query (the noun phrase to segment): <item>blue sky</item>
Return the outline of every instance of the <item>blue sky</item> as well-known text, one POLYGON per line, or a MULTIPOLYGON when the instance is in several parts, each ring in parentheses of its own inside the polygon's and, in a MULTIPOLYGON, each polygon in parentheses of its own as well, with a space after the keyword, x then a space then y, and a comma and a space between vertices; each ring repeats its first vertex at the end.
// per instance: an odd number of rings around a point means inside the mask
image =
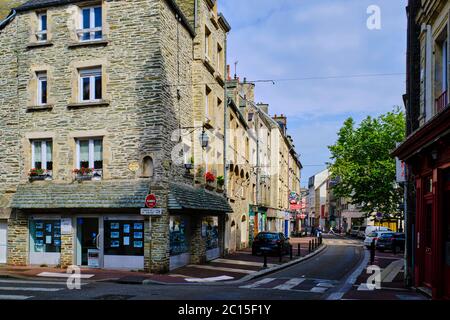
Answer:
MULTIPOLYGON (((240 78, 246 77, 249 81, 263 79, 284 79, 351 75, 404 73, 406 68, 406 0, 219 0, 219 9, 233 27, 228 39, 228 62, 234 75, 234 62, 238 60, 237 73, 240 78), (368 30, 366 23, 369 16, 367 9, 371 4, 381 8, 381 30, 368 30)), ((403 106, 402 97, 405 91, 405 75, 381 77, 347 78, 293 81, 279 81, 274 85, 270 83, 256 83, 256 102, 270 103, 270 115, 283 113, 288 116, 288 130, 294 139, 297 151, 301 154, 301 160, 305 167, 302 172, 302 186, 306 185, 309 177, 324 169, 330 155, 327 147, 336 141, 336 134, 345 119, 351 115, 357 122, 369 115, 375 116, 391 110, 397 105, 403 106)))

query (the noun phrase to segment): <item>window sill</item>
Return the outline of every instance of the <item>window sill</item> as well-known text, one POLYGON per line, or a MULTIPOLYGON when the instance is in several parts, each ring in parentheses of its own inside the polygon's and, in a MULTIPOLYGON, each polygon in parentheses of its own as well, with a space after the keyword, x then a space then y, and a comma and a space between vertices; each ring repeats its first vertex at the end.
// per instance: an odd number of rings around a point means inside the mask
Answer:
POLYGON ((28 106, 27 108, 27 112, 32 112, 45 111, 49 111, 53 109, 53 105, 39 105, 37 106, 28 106))
POLYGON ((109 101, 105 101, 101 100, 103 101, 90 102, 86 102, 74 103, 68 104, 68 108, 73 109, 87 108, 100 107, 107 107, 110 105, 109 101))
POLYGON ((215 70, 210 61, 208 57, 205 57, 204 61, 203 62, 205 66, 212 75, 214 76, 215 70))
POLYGON ((45 47, 53 46, 53 43, 51 41, 47 41, 45 42, 36 42, 30 43, 27 45, 27 49, 32 49, 36 48, 45 47))
POLYGON ((223 87, 225 86, 225 82, 223 77, 221 73, 219 73, 215 76, 217 77, 215 77, 219 84, 223 87))
POLYGON ((108 40, 92 40, 90 41, 83 41, 75 42, 68 44, 68 48, 73 48, 89 46, 106 46, 110 43, 109 42, 108 40))

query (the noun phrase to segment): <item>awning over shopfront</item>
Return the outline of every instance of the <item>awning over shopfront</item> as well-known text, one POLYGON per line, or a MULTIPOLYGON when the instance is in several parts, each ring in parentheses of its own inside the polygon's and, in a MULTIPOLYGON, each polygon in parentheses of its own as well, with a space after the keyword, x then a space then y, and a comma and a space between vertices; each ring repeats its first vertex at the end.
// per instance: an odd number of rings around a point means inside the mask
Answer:
POLYGON ((224 196, 208 191, 202 188, 196 188, 185 184, 171 183, 170 186, 168 205, 169 210, 190 210, 210 212, 216 212, 227 213, 234 212, 224 196))
POLYGON ((13 198, 11 207, 17 209, 46 209, 79 208, 142 208, 144 205, 144 201, 149 192, 150 184, 147 182, 124 181, 112 182, 103 181, 98 183, 50 184, 24 184, 19 186, 16 193, 13 198))

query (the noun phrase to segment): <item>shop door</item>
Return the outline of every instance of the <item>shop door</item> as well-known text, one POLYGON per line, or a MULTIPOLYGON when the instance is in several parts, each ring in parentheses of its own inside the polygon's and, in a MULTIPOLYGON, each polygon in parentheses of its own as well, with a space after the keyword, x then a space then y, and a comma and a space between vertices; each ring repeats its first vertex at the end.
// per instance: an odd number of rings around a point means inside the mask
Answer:
POLYGON ((236 250, 236 235, 237 237, 236 230, 236 226, 235 221, 232 221, 231 225, 230 238, 230 249, 229 247, 230 252, 235 252, 236 250))
POLYGON ((425 216, 424 231, 424 255, 423 284, 428 287, 432 288, 432 270, 433 270, 432 266, 433 250, 432 241, 433 237, 432 233, 433 227, 433 204, 432 200, 425 201, 425 213, 424 211, 425 216))
POLYGON ((77 218, 77 238, 78 242, 77 255, 77 261, 79 265, 88 267, 97 268, 101 267, 101 250, 100 237, 99 218, 77 218))
POLYGON ((0 221, 0 264, 6 264, 6 260, 7 260, 6 256, 7 252, 7 222, 5 221, 0 221))

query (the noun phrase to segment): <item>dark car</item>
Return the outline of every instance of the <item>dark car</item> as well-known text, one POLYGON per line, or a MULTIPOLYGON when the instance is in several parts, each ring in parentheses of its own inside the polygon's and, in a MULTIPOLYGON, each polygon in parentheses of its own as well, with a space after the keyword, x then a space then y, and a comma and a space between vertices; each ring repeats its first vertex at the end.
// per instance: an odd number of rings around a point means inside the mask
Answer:
POLYGON ((260 232, 255 238, 252 245, 252 255, 257 255, 263 253, 263 250, 269 254, 274 254, 278 255, 281 248, 282 254, 288 254, 290 246, 288 237, 287 239, 283 233, 267 232, 260 232))
POLYGON ((387 250, 394 250, 394 247, 396 252, 404 251, 405 245, 405 234, 403 233, 383 233, 378 239, 376 246, 377 250, 382 251, 380 252, 387 250))

